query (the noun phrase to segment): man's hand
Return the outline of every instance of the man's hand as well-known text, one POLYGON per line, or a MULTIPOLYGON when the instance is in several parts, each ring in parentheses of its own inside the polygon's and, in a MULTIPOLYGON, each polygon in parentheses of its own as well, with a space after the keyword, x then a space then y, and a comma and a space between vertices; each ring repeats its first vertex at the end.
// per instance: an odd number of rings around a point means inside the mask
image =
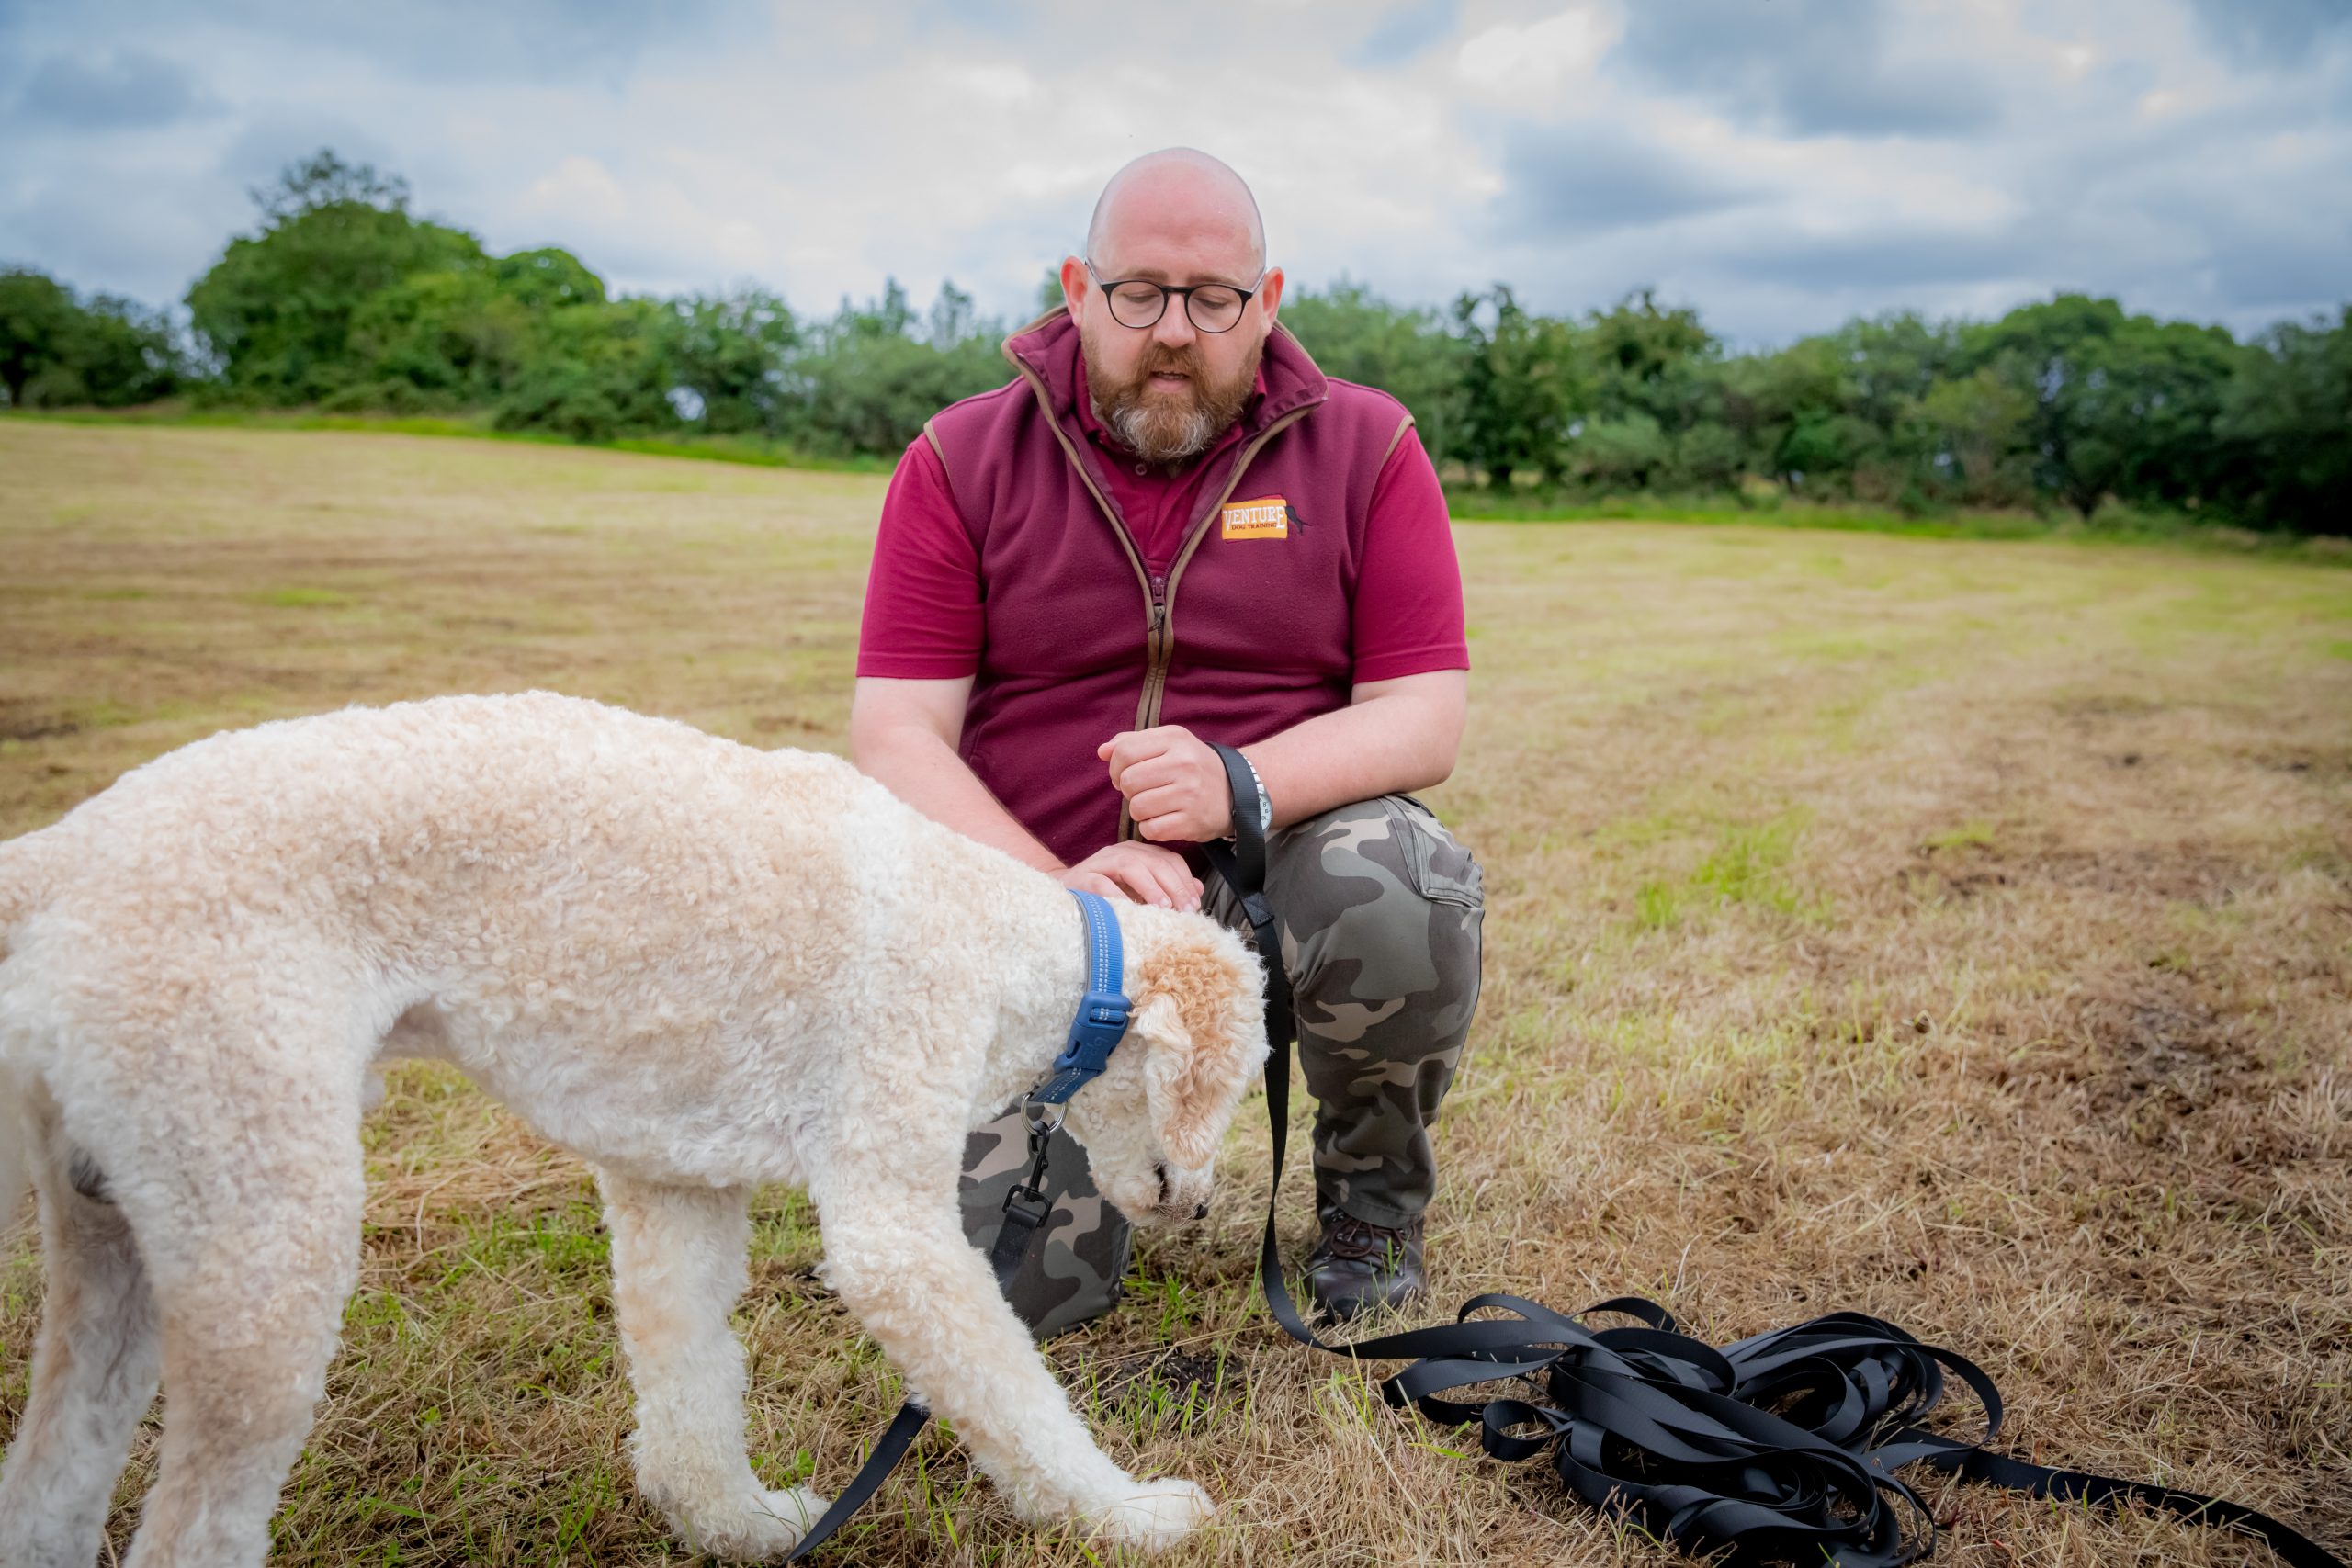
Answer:
POLYGON ((1180 853, 1156 845, 1126 840, 1105 847, 1057 874, 1065 886, 1192 912, 1199 909, 1203 889, 1180 853))
POLYGON ((1232 832, 1231 787, 1222 761, 1214 750, 1182 726, 1162 726, 1137 731, 1122 732, 1098 748, 1098 756, 1108 762, 1111 782, 1126 799, 1130 815, 1143 839, 1157 841, 1210 841, 1232 832))

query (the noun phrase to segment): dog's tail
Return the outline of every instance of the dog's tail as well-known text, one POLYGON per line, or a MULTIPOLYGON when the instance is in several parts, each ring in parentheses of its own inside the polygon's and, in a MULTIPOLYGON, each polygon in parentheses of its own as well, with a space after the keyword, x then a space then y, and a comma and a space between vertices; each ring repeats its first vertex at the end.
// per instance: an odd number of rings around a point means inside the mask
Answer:
POLYGON ((0 843, 0 1235, 12 1229, 31 1176, 30 1127, 21 1087, 22 1066, 10 1060, 6 967, 11 953, 12 932, 28 917, 45 892, 41 848, 33 842, 36 834, 0 843))

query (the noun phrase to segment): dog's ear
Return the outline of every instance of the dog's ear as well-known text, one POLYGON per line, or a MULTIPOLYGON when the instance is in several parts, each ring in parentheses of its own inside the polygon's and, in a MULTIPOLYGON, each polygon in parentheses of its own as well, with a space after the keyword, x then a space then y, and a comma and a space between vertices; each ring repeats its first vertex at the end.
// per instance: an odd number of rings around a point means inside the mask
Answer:
POLYGON ((1147 1046, 1145 1075, 1151 1118, 1165 1151, 1181 1167, 1197 1170, 1211 1165, 1235 1106, 1268 1050, 1263 1027, 1261 970, 1239 939, 1212 925, 1204 942, 1170 943, 1142 964, 1133 1027, 1147 1046))

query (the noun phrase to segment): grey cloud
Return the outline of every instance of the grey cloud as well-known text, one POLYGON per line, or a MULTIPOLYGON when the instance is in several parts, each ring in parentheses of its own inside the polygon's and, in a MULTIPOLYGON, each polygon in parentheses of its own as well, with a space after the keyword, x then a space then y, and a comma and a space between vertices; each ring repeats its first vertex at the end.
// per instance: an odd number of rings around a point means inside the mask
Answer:
POLYGON ((2278 66, 2304 60, 2322 44, 2352 39, 2352 6, 2340 0, 2191 0, 2191 8, 2203 30, 2237 61, 2278 66))
POLYGON ((138 51, 121 51, 95 64, 65 55, 50 56, 32 68, 19 96, 19 112, 29 119, 83 131, 169 125, 198 114, 217 112, 220 106, 177 64, 138 51))
POLYGON ((1566 241, 1724 209, 1762 194, 1663 146, 1631 136, 1613 127, 1587 125, 1510 130, 1502 162, 1505 186, 1488 212, 1497 233, 1513 241, 1553 237, 1566 241))
POLYGON ((2214 247, 2212 258, 2217 291, 2234 306, 2299 315, 2337 300, 2352 299, 2352 222, 2342 221, 2312 231, 2282 234, 2231 234, 2214 247))
POLYGON ((1771 233, 1764 225, 1755 225, 1760 231, 1746 242, 1726 247, 1715 259, 1758 280, 1801 287, 1834 284, 1901 297, 1909 290, 2030 276, 2033 243, 2015 233, 1939 230, 1892 231, 1879 227, 1861 234, 1825 238, 1798 238, 1771 233))
POLYGON ((1883 0, 1676 0, 1628 6, 1620 54, 1641 78, 1666 92, 1700 96, 1736 117, 1802 133, 1946 135, 1985 129, 2001 118, 1998 82, 1970 62, 1947 59, 1931 63, 1898 62, 1887 58, 1883 0))

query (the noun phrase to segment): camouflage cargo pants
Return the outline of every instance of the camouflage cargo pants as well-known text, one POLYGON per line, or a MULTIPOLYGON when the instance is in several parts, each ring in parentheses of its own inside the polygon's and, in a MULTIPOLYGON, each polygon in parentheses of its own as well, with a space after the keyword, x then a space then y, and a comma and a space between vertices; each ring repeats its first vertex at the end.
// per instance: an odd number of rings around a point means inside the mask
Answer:
MULTIPOLYGON (((1396 1226, 1420 1214, 1436 1190, 1436 1164, 1429 1130, 1457 1067, 1479 993, 1484 891, 1479 865, 1426 807, 1408 795, 1389 795, 1345 806, 1275 831, 1269 840, 1267 887, 1295 993, 1301 1068, 1317 1106, 1312 1138, 1318 1201, 1376 1225, 1396 1226)), ((1059 1195, 1046 1231, 1012 1291, 1015 1303, 1044 1335, 1108 1310, 1128 1259, 1125 1222, 1095 1194, 1080 1151, 1064 1138, 1054 1152, 1049 1190, 1059 1195)), ((1025 1137, 1016 1112, 971 1134, 962 1192, 967 1234, 986 1247, 1006 1195, 1025 1168, 1025 1137)), ((1235 893, 1212 871, 1204 874, 1204 911, 1249 937, 1250 928, 1235 893)))

